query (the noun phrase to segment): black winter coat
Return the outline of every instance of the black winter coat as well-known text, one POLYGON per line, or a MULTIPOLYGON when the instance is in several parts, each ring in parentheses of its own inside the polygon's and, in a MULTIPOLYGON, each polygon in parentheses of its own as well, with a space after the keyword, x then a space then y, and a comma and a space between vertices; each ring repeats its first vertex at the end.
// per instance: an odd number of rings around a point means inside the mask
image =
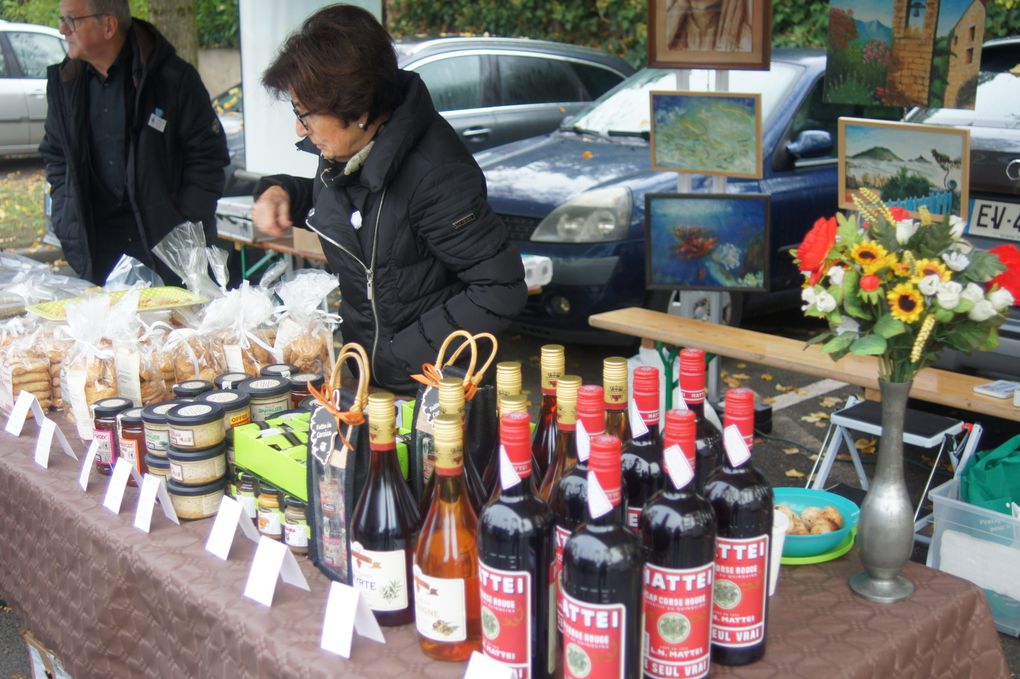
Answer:
MULTIPOLYGON (((229 163, 225 135, 210 103, 210 98, 195 68, 177 56, 174 48, 151 24, 134 18, 124 49, 133 49, 132 76, 135 94, 127 142, 126 188, 139 229, 139 240, 147 252, 177 225, 186 220, 203 222, 209 244, 215 237, 215 208, 224 186, 224 167, 229 163), (149 121, 158 108, 166 125, 161 131, 149 121)), ((93 244, 103 237, 103 225, 92 223, 88 120, 88 75, 85 61, 69 59, 48 68, 47 100, 48 108, 44 138, 40 146, 51 188, 54 230, 61 242, 66 260, 82 278, 93 280, 93 244)), ((155 257, 150 255, 149 266, 155 268, 155 257)))
MULTIPOLYGON (((484 176, 452 128, 435 110, 427 89, 417 74, 401 72, 403 101, 377 134, 362 168, 345 177, 343 165, 320 158, 316 180, 280 175, 264 178, 256 189, 256 196, 273 184, 281 186, 290 194, 292 222, 318 232, 331 271, 338 276, 341 293, 342 331, 345 341, 357 341, 371 353, 373 382, 399 392, 413 391, 417 385, 407 375, 420 372, 424 362, 433 362, 444 339, 457 328, 499 333, 524 306, 527 294, 520 254, 508 241, 506 229, 487 203, 484 176)), ((298 147, 314 151, 314 147, 305 142, 298 147)))

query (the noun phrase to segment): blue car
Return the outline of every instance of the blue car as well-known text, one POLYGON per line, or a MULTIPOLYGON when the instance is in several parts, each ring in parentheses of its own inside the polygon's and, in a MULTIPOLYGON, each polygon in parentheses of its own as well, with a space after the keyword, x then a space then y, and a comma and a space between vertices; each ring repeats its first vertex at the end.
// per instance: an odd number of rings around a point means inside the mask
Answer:
MULTIPOLYGON (((677 90, 677 71, 643 69, 607 93, 553 133, 501 146, 475 155, 487 178, 490 203, 503 219, 521 253, 548 256, 553 262, 552 281, 532 297, 517 321, 518 330, 563 342, 622 342, 631 340, 589 327, 587 319, 592 314, 628 306, 643 306, 665 310, 668 304, 681 301, 698 317, 707 315, 711 297, 702 293, 665 293, 645 290, 645 194, 677 192, 678 174, 651 169, 649 92, 677 90)), ((762 180, 730 180, 726 191, 737 193, 763 193, 771 195, 768 293, 723 293, 723 317, 734 325, 752 308, 757 312, 797 300, 801 280, 789 254, 817 218, 834 214, 837 203, 837 121, 840 116, 899 118, 903 111, 823 103, 825 53, 812 50, 774 50, 770 71, 729 71, 729 92, 761 94, 764 174, 762 180)), ((688 90, 705 91, 714 85, 715 71, 691 71, 688 90)), ((690 190, 712 192, 713 178, 694 174, 690 190)), ((719 141, 705 138, 706 146, 719 141)))

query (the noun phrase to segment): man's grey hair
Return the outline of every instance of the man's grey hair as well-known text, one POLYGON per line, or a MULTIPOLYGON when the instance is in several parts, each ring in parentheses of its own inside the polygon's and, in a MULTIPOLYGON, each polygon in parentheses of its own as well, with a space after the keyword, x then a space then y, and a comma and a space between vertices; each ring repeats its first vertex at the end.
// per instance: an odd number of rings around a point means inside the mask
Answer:
POLYGON ((128 0, 89 0, 90 12, 94 14, 100 14, 115 17, 118 21, 120 32, 126 32, 130 27, 132 18, 128 0))

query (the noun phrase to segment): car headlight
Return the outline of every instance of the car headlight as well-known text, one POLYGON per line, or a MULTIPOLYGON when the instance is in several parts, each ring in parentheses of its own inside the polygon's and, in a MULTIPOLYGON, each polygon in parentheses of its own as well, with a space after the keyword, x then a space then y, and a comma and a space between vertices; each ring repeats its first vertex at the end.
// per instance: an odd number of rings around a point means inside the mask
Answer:
POLYGON ((531 237, 531 241, 548 242, 590 243, 624 240, 629 228, 632 210, 632 199, 630 191, 623 187, 612 187, 583 193, 569 200, 552 211, 536 228, 531 237))

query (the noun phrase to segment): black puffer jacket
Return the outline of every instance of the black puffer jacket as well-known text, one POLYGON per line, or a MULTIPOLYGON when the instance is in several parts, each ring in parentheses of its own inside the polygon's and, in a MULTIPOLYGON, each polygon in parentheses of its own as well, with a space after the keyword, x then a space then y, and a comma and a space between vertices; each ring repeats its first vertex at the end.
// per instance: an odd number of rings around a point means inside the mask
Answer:
POLYGON ((273 184, 283 186, 291 197, 292 221, 318 232, 332 272, 338 276, 342 296, 341 311, 343 339, 361 343, 371 353, 373 382, 399 392, 412 391, 416 385, 407 375, 419 372, 423 363, 434 361, 440 344, 453 329, 500 332, 523 307, 527 296, 520 254, 508 243, 506 229, 487 203, 484 176, 449 124, 437 112, 419 75, 402 72, 403 101, 377 135, 362 168, 345 177, 343 165, 320 159, 316 180, 279 175, 262 179, 255 196, 273 184))
MULTIPOLYGON (((197 70, 177 56, 174 48, 151 24, 134 18, 124 49, 133 49, 132 76, 135 95, 127 142, 126 188, 139 226, 139 239, 147 252, 178 224, 186 220, 203 222, 209 243, 215 236, 215 208, 224 186, 223 168, 229 163, 225 136, 197 70), (161 131, 159 121, 149 117, 155 114, 167 123, 161 131)), ((40 151, 45 161, 53 202, 53 226, 68 262, 82 278, 93 280, 93 243, 104 236, 101 224, 93 224, 90 190, 90 161, 88 153, 88 75, 85 61, 69 59, 48 68, 47 98, 49 107, 40 151)), ((155 268, 154 256, 147 263, 155 268)))

